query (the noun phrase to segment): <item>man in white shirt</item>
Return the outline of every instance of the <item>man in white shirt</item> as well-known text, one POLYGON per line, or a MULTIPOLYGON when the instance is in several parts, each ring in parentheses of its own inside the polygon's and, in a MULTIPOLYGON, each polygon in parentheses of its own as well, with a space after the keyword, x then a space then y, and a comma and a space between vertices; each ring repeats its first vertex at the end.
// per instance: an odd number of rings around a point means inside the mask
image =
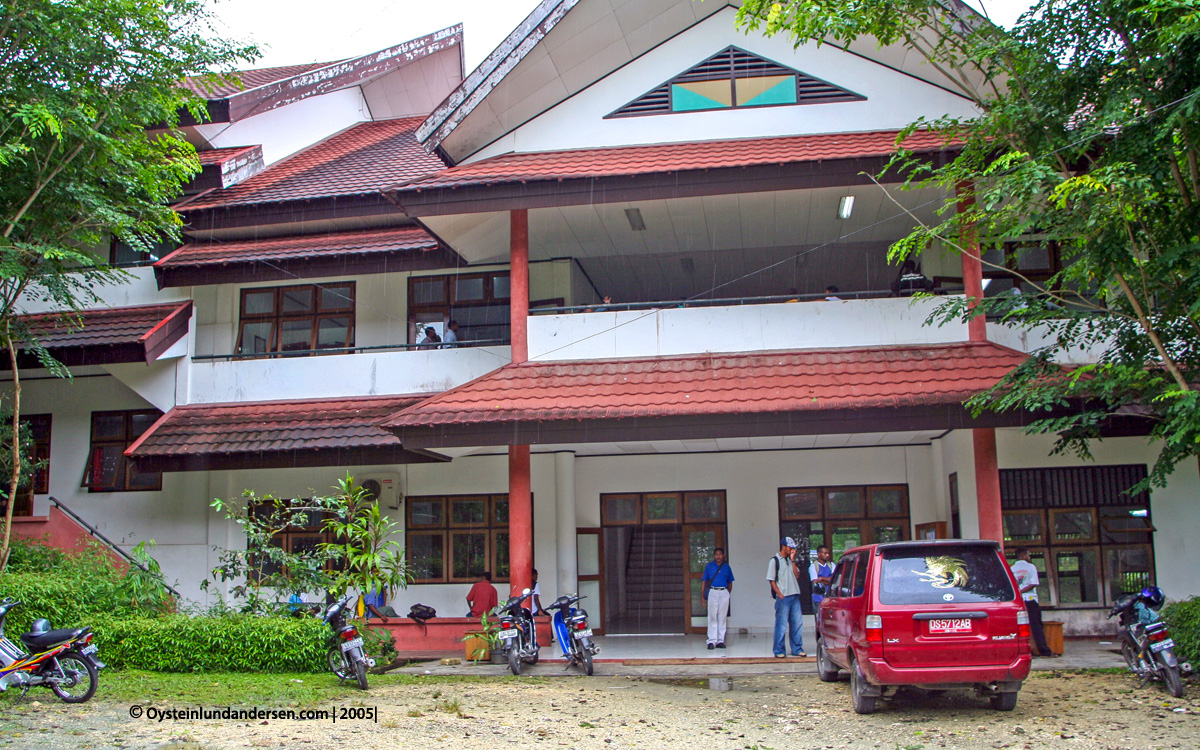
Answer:
POLYGON ((1046 644, 1037 589, 1039 582, 1039 575, 1036 567, 1032 564, 1030 551, 1026 548, 1017 548, 1014 552, 1017 561, 1012 564, 1011 568, 1028 611, 1030 628, 1037 650, 1036 656, 1048 657, 1055 656, 1046 644))
POLYGON ((451 348, 457 345, 458 340, 457 333, 459 326, 456 320, 450 320, 442 337, 443 347, 441 348, 451 348))

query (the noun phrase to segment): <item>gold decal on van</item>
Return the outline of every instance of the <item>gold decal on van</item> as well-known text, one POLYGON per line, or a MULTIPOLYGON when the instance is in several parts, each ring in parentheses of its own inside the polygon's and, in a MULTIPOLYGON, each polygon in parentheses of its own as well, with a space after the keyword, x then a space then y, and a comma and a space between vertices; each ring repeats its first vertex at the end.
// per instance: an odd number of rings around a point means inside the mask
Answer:
POLYGON ((948 588, 965 586, 969 580, 964 560, 947 556, 925 557, 926 572, 912 571, 920 577, 923 582, 931 584, 933 588, 948 588))

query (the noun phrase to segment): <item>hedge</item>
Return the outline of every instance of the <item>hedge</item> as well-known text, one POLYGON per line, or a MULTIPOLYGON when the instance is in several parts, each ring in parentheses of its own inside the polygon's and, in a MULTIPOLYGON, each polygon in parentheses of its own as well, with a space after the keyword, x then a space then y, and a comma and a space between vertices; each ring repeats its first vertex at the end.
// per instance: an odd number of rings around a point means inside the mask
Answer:
POLYGON ((1200 667, 1200 597, 1194 596, 1186 600, 1172 602, 1163 608, 1161 616, 1169 624, 1172 640, 1176 643, 1175 652, 1179 660, 1191 662, 1200 667))
POLYGON ((329 627, 318 618, 296 618, 235 615, 216 617, 192 617, 185 615, 170 615, 162 617, 129 619, 103 618, 93 623, 101 660, 112 667, 164 672, 317 672, 327 670, 326 657, 330 633, 329 627))
POLYGON ((9 597, 21 601, 22 605, 12 610, 5 618, 4 629, 7 636, 14 641, 22 634, 28 631, 33 620, 39 618, 47 618, 53 628, 70 628, 90 624, 99 616, 131 617, 140 614, 122 597, 120 580, 104 575, 104 571, 95 571, 90 577, 69 573, 28 572, 20 573, 5 573, 0 576, 0 597, 9 597))

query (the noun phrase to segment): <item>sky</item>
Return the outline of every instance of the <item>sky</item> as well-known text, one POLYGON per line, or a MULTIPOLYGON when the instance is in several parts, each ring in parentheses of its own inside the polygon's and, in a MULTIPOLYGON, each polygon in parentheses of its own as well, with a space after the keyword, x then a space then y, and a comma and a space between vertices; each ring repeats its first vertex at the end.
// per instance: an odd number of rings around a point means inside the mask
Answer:
MULTIPOLYGON (((217 32, 229 38, 259 44, 264 56, 253 67, 265 67, 337 60, 371 53, 459 23, 464 24, 464 53, 468 72, 476 67, 538 4, 539 0, 340 0, 334 2, 308 0, 210 0, 209 6, 218 21, 217 32)), ((1029 0, 987 0, 985 6, 990 16, 1001 25, 1010 25, 1029 4, 1029 0)), ((967 0, 976 7, 980 6, 979 0, 967 0)))

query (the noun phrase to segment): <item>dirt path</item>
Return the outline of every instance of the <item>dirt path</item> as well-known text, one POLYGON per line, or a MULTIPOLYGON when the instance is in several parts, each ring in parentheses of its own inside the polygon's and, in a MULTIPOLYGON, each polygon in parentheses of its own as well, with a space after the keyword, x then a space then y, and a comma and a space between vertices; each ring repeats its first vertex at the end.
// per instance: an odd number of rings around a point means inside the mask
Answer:
POLYGON ((811 675, 744 677, 710 685, 709 679, 662 682, 642 678, 568 677, 537 680, 501 678, 494 682, 382 687, 327 709, 347 710, 339 720, 151 720, 130 718, 130 707, 97 700, 80 708, 49 701, 11 711, 0 719, 0 746, 52 750, 87 748, 188 748, 192 750, 293 747, 315 750, 334 747, 399 749, 449 747, 467 750, 534 745, 588 748, 692 748, 742 750, 797 748, 882 748, 889 750, 948 748, 1194 748, 1200 746, 1200 685, 1190 684, 1183 700, 1172 699, 1157 686, 1140 688, 1129 675, 1048 673, 1031 676, 1013 713, 993 712, 985 701, 963 693, 931 698, 909 694, 884 703, 876 715, 858 716, 851 712, 848 683, 824 684, 811 675), (374 707, 379 720, 351 718, 374 707))

